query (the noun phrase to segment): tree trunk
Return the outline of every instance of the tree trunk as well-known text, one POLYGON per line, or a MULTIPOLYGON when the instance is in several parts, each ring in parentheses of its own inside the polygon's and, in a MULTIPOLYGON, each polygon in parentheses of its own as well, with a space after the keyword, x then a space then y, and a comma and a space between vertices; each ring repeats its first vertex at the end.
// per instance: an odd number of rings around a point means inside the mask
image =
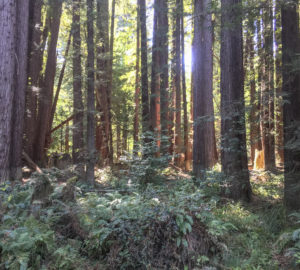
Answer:
POLYGON ((87 153, 86 176, 86 180, 90 185, 94 185, 95 179, 94 171, 95 163, 95 130, 94 125, 95 127, 94 119, 95 103, 94 82, 95 78, 94 71, 94 63, 95 59, 94 52, 94 7, 94 0, 87 0, 87 49, 88 53, 87 60, 87 153))
POLYGON ((193 87, 194 103, 194 135, 193 158, 193 171, 196 177, 201 177, 202 171, 213 167, 217 161, 216 152, 216 146, 214 120, 213 95, 213 68, 212 39, 213 35, 212 30, 212 16, 209 9, 212 1, 208 0, 203 1, 195 0, 195 25, 194 40, 195 38, 194 53, 193 87))
POLYGON ((100 111, 101 114, 100 119, 100 123, 98 123, 97 134, 98 148, 97 148, 101 155, 100 160, 100 166, 108 165, 109 161, 109 134, 110 130, 109 125, 108 91, 109 83, 109 41, 109 11, 108 0, 97 0, 97 41, 97 100, 98 104, 97 107, 100 111))
POLYGON ((258 98, 258 94, 256 90, 256 83, 254 63, 255 53, 254 40, 253 42, 254 36, 254 24, 253 19, 249 18, 248 29, 249 33, 247 37, 246 44, 249 49, 249 72, 248 77, 250 81, 250 105, 251 109, 250 114, 250 132, 251 162, 254 169, 255 167, 255 157, 262 149, 259 124, 260 120, 260 110, 258 98))
POLYGON ((263 64, 262 82, 261 99, 261 110, 262 114, 261 119, 262 146, 264 154, 264 162, 266 170, 270 170, 275 168, 275 155, 274 134, 273 136, 274 128, 274 80, 273 76, 274 72, 273 47, 273 25, 272 4, 271 0, 267 0, 265 3, 267 7, 263 9, 262 22, 263 42, 263 46, 262 51, 261 60, 263 64))
POLYGON ((142 103, 142 130, 144 138, 144 145, 147 143, 146 132, 150 131, 149 130, 149 104, 148 81, 148 65, 147 54, 148 56, 147 49, 147 39, 146 16, 146 7, 145 0, 138 0, 139 2, 140 13, 141 35, 141 81, 142 103))
POLYGON ((188 160, 189 156, 188 150, 189 138, 188 120, 187 109, 187 98, 186 87, 185 66, 185 43, 184 36, 185 38, 184 27, 184 5, 183 0, 181 0, 180 10, 181 32, 181 64, 182 84, 183 104, 183 108, 184 114, 183 118, 184 124, 184 141, 185 161, 185 168, 187 171, 191 169, 190 166, 190 161, 188 160))
POLYGON ((43 0, 30 0, 30 12, 29 16, 30 20, 29 31, 28 73, 28 85, 26 93, 26 102, 25 125, 24 148, 27 154, 32 158, 34 158, 34 140, 36 135, 37 113, 37 100, 39 85, 39 81, 41 73, 42 67, 42 47, 43 43, 42 36, 42 12, 43 0))
POLYGON ((139 116, 140 96, 140 31, 139 8, 137 5, 137 20, 136 41, 136 71, 135 92, 135 104, 134 117, 134 121, 133 125, 134 131, 133 137, 134 143, 134 153, 138 153, 139 132, 139 116))
POLYGON ((168 138, 169 110, 169 96, 168 92, 169 82, 169 76, 168 53, 168 33, 169 29, 168 14, 168 0, 161 0, 161 9, 159 13, 160 37, 161 35, 160 54, 161 64, 160 71, 161 69, 160 76, 160 101, 161 137, 161 152, 164 156, 168 153, 169 137, 168 138))
POLYGON ((0 34, 3 39, 0 48, 0 86, 0 98, 1 102, 0 111, 0 182, 8 180, 20 180, 22 176, 21 164, 22 148, 23 124, 25 101, 25 92, 27 76, 27 54, 29 19, 29 1, 16 2, 11 0, 5 1, 0 0, 0 5, 0 34))
POLYGON ((249 178, 246 145, 245 110, 244 105, 243 64, 242 20, 240 14, 241 0, 221 0, 222 17, 221 22, 221 161, 223 171, 227 177, 228 185, 228 195, 234 199, 250 200, 251 196, 251 188, 249 178))
POLYGON ((160 79, 161 57, 160 47, 161 43, 159 19, 162 0, 155 0, 154 5, 153 35, 152 58, 152 62, 151 85, 150 108, 150 129, 153 134, 151 135, 153 136, 157 146, 157 151, 155 151, 157 155, 159 154, 160 142, 160 100, 160 86, 161 82, 160 79))
POLYGON ((82 153, 84 145, 83 136, 83 114, 84 108, 83 104, 82 87, 82 79, 81 56, 81 33, 80 29, 81 25, 80 13, 81 5, 81 0, 73 0, 73 20, 72 24, 73 40, 73 112, 74 116, 73 123, 73 146, 72 150, 73 164, 82 163, 83 159, 82 153))
POLYGON ((284 164, 284 146, 283 123, 283 109, 282 76, 282 53, 280 48, 281 46, 281 11, 280 0, 276 0, 275 13, 275 36, 274 34, 275 40, 275 49, 276 47, 275 56, 275 66, 276 82, 275 80, 276 86, 276 122, 275 120, 276 128, 276 144, 277 152, 280 164, 284 164))
POLYGON ((15 51, 16 57, 15 75, 14 82, 15 80, 13 104, 12 125, 12 142, 10 162, 10 175, 11 179, 16 180, 22 180, 22 162, 23 140, 23 133, 25 109, 25 97, 27 78, 27 71, 28 41, 29 19, 29 0, 22 1, 18 1, 16 5, 16 13, 17 17, 16 22, 16 47, 15 51))
POLYGON ((109 49, 110 53, 109 58, 109 74, 108 95, 107 93, 108 101, 108 106, 109 126, 109 159, 110 165, 113 165, 113 159, 114 153, 113 148, 113 144, 112 123, 112 119, 111 104, 111 100, 113 88, 113 63, 114 53, 113 55, 114 49, 114 42, 115 14, 115 10, 116 0, 112 0, 112 8, 111 21, 110 38, 110 42, 109 49))
POLYGON ((176 114, 175 115, 175 140, 174 149, 175 155, 174 162, 176 166, 183 167, 181 153, 182 155, 182 146, 181 123, 181 108, 182 110, 181 103, 181 71, 180 48, 180 0, 176 0, 176 3, 174 11, 173 28, 173 61, 172 68, 173 76, 172 76, 174 91, 176 96, 175 101, 176 114))
POLYGON ((283 114, 284 122, 284 163, 285 167, 284 178, 284 201, 287 208, 294 211, 300 210, 300 137, 299 127, 300 125, 300 112, 299 108, 300 100, 300 80, 299 59, 300 49, 299 16, 298 11, 299 5, 297 0, 293 0, 288 3, 283 3, 282 8, 282 64, 283 82, 282 84, 284 96, 283 114))
POLYGON ((50 138, 46 138, 47 130, 49 124, 51 108, 53 96, 53 92, 56 69, 56 50, 58 38, 62 8, 62 2, 58 0, 54 0, 50 8, 51 9, 50 14, 50 28, 51 38, 49 42, 47 60, 44 79, 43 84, 39 98, 38 125, 35 142, 35 157, 34 161, 38 161, 44 166, 46 162, 46 157, 45 146, 49 143, 45 142, 50 138))

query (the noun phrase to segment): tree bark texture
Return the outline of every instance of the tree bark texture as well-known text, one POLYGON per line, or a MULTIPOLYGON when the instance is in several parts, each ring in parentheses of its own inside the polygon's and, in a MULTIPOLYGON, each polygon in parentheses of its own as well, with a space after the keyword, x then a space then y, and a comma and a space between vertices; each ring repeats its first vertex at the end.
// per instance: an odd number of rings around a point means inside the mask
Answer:
POLYGON ((8 180, 20 180, 22 176, 21 166, 22 146, 23 124, 25 101, 25 93, 27 77, 27 55, 29 20, 29 0, 17 2, 13 0, 5 1, 0 0, 0 33, 2 38, 0 44, 0 100, 1 104, 0 109, 0 182, 8 180))
POLYGON ((73 20, 72 24, 73 40, 73 112, 74 116, 73 123, 73 140, 72 155, 74 164, 82 162, 82 156, 84 144, 83 136, 83 121, 84 111, 82 89, 82 83, 81 50, 81 30, 80 32, 81 25, 80 10, 81 0, 73 0, 73 20))
POLYGON ((243 61, 242 23, 242 19, 240 15, 241 4, 241 0, 222 0, 221 5, 222 14, 221 23, 221 138, 221 161, 223 171, 227 177, 228 191, 228 195, 234 199, 250 200, 251 196, 251 188, 249 178, 246 145, 245 112, 244 104, 243 61))
POLYGON ((109 67, 109 5, 108 0, 97 0, 97 41, 96 45, 97 57, 97 103, 98 103, 97 107, 100 111, 100 123, 96 123, 99 127, 96 137, 97 136, 98 145, 97 149, 100 153, 100 166, 108 165, 109 153, 109 134, 110 130, 109 125, 109 114, 108 101, 109 67))
POLYGON ((87 60, 87 135, 86 133, 87 139, 87 153, 86 176, 86 180, 90 185, 94 185, 95 179, 94 171, 95 165, 95 125, 94 121, 95 101, 94 80, 95 82, 94 65, 95 60, 94 49, 94 4, 94 0, 87 0, 87 49, 88 53, 87 60))
POLYGON ((211 1, 207 0, 203 1, 195 0, 195 14, 194 37, 194 58, 193 83, 194 113, 194 135, 193 158, 193 171, 196 177, 201 177, 202 171, 213 167, 217 161, 216 152, 214 119, 213 96, 213 47, 212 36, 213 38, 212 27, 212 15, 210 9, 211 1))
POLYGON ((288 3, 283 3, 282 8, 282 68, 283 82, 282 84, 284 96, 283 114, 284 122, 284 180, 285 184, 284 189, 284 200, 286 207, 290 210, 300 210, 300 144, 300 112, 299 108, 300 100, 300 78, 299 57, 300 53, 299 26, 299 16, 298 12, 299 8, 299 4, 297 0, 293 0, 288 3))

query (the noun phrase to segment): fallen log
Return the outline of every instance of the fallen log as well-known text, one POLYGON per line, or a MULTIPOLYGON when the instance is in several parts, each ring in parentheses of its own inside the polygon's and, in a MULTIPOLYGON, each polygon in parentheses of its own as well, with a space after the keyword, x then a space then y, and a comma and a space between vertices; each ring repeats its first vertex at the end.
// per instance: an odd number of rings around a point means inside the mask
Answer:
POLYGON ((42 171, 36 163, 23 151, 22 155, 23 155, 24 160, 28 163, 29 167, 30 167, 34 170, 41 174, 43 173, 42 171))

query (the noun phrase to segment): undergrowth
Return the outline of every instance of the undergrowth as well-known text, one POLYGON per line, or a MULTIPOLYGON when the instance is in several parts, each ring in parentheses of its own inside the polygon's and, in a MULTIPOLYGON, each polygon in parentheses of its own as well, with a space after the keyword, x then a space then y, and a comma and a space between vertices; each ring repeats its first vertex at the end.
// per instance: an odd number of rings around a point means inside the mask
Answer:
POLYGON ((0 269, 164 269, 296 269, 300 262, 300 215, 295 213, 287 219, 281 200, 282 177, 269 174, 267 180, 260 180, 258 175, 252 182, 254 201, 250 204, 236 203, 219 195, 222 176, 216 171, 209 172, 205 181, 193 181, 191 177, 178 175, 169 168, 165 168, 155 183, 140 183, 132 178, 132 171, 120 179, 110 170, 98 171, 98 179, 103 178, 102 183, 92 190, 74 176, 62 183, 61 172, 49 169, 43 176, 33 175, 28 183, 13 185, 7 183, 0 185, 0 269), (48 190, 46 198, 39 198, 36 194, 37 187, 43 186, 48 190))

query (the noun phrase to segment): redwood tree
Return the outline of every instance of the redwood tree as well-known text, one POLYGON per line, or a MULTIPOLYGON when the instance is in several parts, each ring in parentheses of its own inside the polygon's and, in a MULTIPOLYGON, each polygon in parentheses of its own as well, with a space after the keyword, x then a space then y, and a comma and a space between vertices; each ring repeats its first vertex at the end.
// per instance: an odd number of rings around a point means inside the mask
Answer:
POLYGON ((212 46, 213 42, 212 23, 212 15, 209 9, 212 1, 208 0, 203 1, 195 0, 194 44, 195 44, 193 49, 194 55, 193 59, 194 63, 193 75, 194 121, 194 135, 193 158, 193 171, 196 176, 197 177, 201 176, 201 172, 206 169, 210 168, 217 162, 215 138, 214 116, 213 99, 213 57, 212 46))
POLYGON ((245 110, 244 105, 243 64, 242 20, 240 13, 242 4, 240 0, 222 0, 221 3, 222 16, 221 21, 221 162, 223 171, 227 177, 228 189, 229 196, 235 199, 239 199, 250 200, 251 196, 251 188, 249 180, 246 146, 245 110))
POLYGON ((28 40, 29 18, 29 0, 19 1, 12 0, 6 1, 0 0, 0 32, 2 39, 0 50, 0 98, 1 102, 0 111, 0 182, 5 181, 9 179, 18 180, 22 177, 22 171, 21 156, 22 150, 23 122, 25 103, 25 93, 27 77, 27 50, 28 40))
POLYGON ((172 63, 172 85, 175 96, 175 131, 174 152, 175 156, 174 161, 175 165, 179 166, 183 165, 181 161, 182 145, 181 122, 181 108, 182 110, 181 101, 181 66, 180 33, 180 0, 176 0, 174 9, 173 14, 173 40, 172 63))
POLYGON ((94 9, 93 11, 94 5, 94 0, 87 0, 87 49, 88 53, 87 58, 87 135, 86 133, 87 139, 87 158, 86 175, 86 179, 89 184, 94 185, 95 177, 94 173, 95 161, 95 125, 94 121, 95 101, 94 82, 95 78, 94 71, 94 64, 95 60, 94 51, 94 9))
POLYGON ((139 4, 140 12, 141 36, 141 81, 142 103, 142 129, 144 138, 144 142, 147 142, 146 136, 145 136, 147 131, 149 131, 149 111, 150 113, 149 104, 148 79, 148 73, 147 46, 147 42, 146 11, 146 5, 145 0, 138 0, 139 4))
POLYGON ((300 133, 299 129, 300 123, 300 112, 299 108, 300 100, 300 80, 299 57, 300 53, 299 26, 299 16, 298 12, 299 8, 299 4, 297 0, 293 0, 282 4, 282 70, 283 80, 282 84, 284 96, 283 114, 284 122, 284 181, 285 185, 284 190, 284 200, 288 209, 293 210, 300 210, 300 205, 300 133))
POLYGON ((83 113, 84 107, 83 107, 82 84, 82 79, 81 56, 81 33, 80 29, 81 25, 80 14, 81 4, 81 0, 73 0, 73 20, 72 24, 73 40, 73 112, 74 116, 73 123, 73 146, 72 151, 73 161, 76 165, 76 163, 82 162, 83 140, 83 113))
POLYGON ((96 22, 97 28, 97 40, 96 44, 97 60, 96 86, 97 92, 97 109, 101 112, 100 120, 97 124, 97 131, 96 135, 97 139, 97 149, 100 153, 100 165, 107 165, 109 157, 109 134, 110 130, 109 123, 108 91, 109 77, 109 20, 109 6, 108 0, 97 0, 97 18, 96 22))

